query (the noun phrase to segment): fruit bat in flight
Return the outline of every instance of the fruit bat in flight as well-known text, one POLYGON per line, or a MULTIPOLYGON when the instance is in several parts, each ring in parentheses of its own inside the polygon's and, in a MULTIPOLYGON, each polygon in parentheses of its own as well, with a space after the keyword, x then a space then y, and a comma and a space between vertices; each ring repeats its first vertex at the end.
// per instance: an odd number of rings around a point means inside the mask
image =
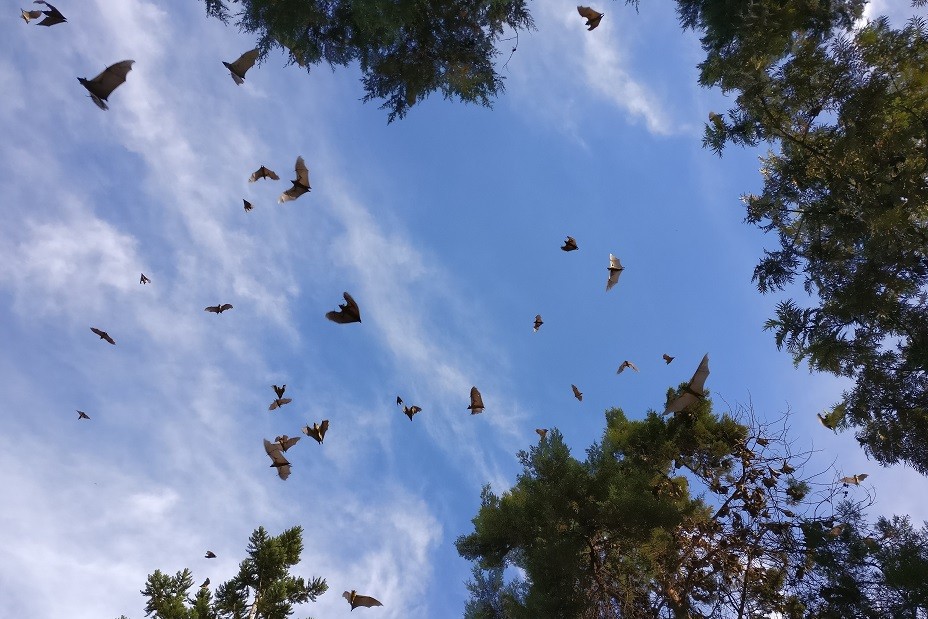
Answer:
POLYGON ((577 387, 577 386, 572 384, 571 386, 574 396, 577 400, 582 402, 583 395, 577 387))
POLYGON ((403 407, 403 413, 412 421, 414 415, 422 410, 419 406, 406 406, 401 398, 402 397, 397 396, 397 405, 403 407))
POLYGON ((233 305, 227 303, 226 304, 204 307, 204 311, 220 314, 225 311, 233 309, 233 305))
POLYGON ((360 311, 357 304, 348 292, 344 292, 343 297, 347 303, 339 304, 339 311, 330 311, 325 314, 326 318, 332 321, 340 324, 344 324, 356 322, 361 322, 360 311))
POLYGON ((843 484, 848 485, 859 485, 861 481, 865 480, 869 475, 867 474, 857 474, 849 477, 845 477, 840 480, 843 484))
POLYGON ((626 368, 630 368, 636 372, 639 372, 639 370, 635 364, 625 359, 619 367, 616 374, 621 374, 626 368))
POLYGON ((618 281, 621 273, 624 269, 619 259, 612 254, 609 254, 609 264, 608 268, 609 274, 607 279, 606 288, 607 291, 611 289, 618 281))
POLYGON ((534 320, 533 331, 533 332, 537 332, 542 325, 544 324, 542 318, 540 314, 537 314, 534 320))
POLYGON ((273 443, 264 438, 264 446, 266 452, 272 461, 271 467, 276 468, 279 476, 282 480, 286 480, 289 476, 291 471, 291 465, 283 455, 281 445, 277 443, 273 443))
POLYGON ((278 398, 282 398, 285 392, 286 388, 286 384, 282 385, 283 386, 279 386, 275 385, 271 385, 274 391, 278 398))
POLYGON ((115 345, 115 340, 106 332, 94 327, 91 327, 90 330, 97 335, 102 339, 108 342, 113 345, 115 345))
POLYGON ((282 451, 286 452, 290 448, 294 446, 302 437, 290 437, 287 435, 283 435, 275 437, 275 442, 281 447, 282 451))
POLYGON ((266 167, 262 165, 248 178, 249 182, 255 182, 258 180, 265 178, 269 178, 273 180, 279 180, 279 176, 273 171, 266 167))
POLYGON ((150 283, 151 279, 146 276, 142 273, 141 272, 140 279, 140 284, 146 284, 150 283))
POLYGON ((253 204, 248 201, 243 199, 244 207, 245 212, 253 210, 253 204))
POLYGON ((293 400, 290 398, 276 398, 269 406, 269 410, 274 410, 286 404, 289 404, 293 400))
POLYGON ((302 428, 303 433, 309 436, 322 445, 324 438, 329 426, 329 420, 324 420, 319 424, 314 422, 312 426, 307 425, 302 428))
POLYGON ((843 405, 839 405, 830 412, 825 415, 817 412, 817 417, 823 426, 837 433, 837 425, 841 422, 845 415, 845 408, 843 405))
POLYGON ((212 551, 211 550, 207 550, 205 556, 205 558, 209 559, 212 558, 216 558, 217 555, 212 551))
MULTIPOLYGON (((67 22, 67 20, 57 8, 43 0, 35 0, 35 4, 43 4, 50 10, 41 11, 40 14, 44 14, 45 18, 36 25, 49 27, 61 23, 67 22)), ((30 15, 35 12, 29 11, 30 15)), ((39 16, 35 16, 32 18, 36 18, 39 16)))
POLYGON ((485 407, 482 400, 482 396, 476 386, 473 386, 470 392, 470 398, 471 404, 467 408, 471 410, 471 414, 478 414, 483 412, 485 407))
POLYGON ((79 414, 78 420, 85 419, 90 420, 91 418, 83 411, 77 410, 78 416, 79 414))
POLYGON ((604 14, 598 12, 587 6, 578 6, 577 9, 579 14, 583 17, 587 19, 585 25, 588 26, 588 31, 591 31, 599 25, 604 14))
POLYGON ((288 190, 282 193, 278 200, 279 203, 295 200, 305 193, 309 192, 311 189, 308 170, 302 157, 298 155, 295 166, 296 179, 292 181, 292 187, 288 190))
POLYGON ((568 235, 561 249, 566 252, 577 250, 578 246, 575 239, 568 235))
POLYGON ((705 397, 704 384, 709 374, 709 363, 708 354, 706 354, 683 392, 672 401, 667 407, 663 414, 666 415, 673 412, 680 412, 692 404, 705 397))
POLYGON ((544 440, 548 431, 548 430, 543 428, 539 428, 534 431, 540 436, 540 441, 544 440))
POLYGON ((77 78, 80 83, 89 91, 91 99, 101 110, 108 110, 107 100, 108 96, 120 85, 126 81, 126 77, 135 61, 133 60, 124 60, 108 67, 93 79, 77 78))
POLYGON ((206 578, 202 584, 201 583, 200 588, 204 588, 208 587, 210 583, 210 579, 208 578, 206 578))
POLYGON ((255 63, 258 57, 259 53, 258 49, 253 49, 242 54, 237 60, 232 63, 228 63, 224 61, 222 63, 230 72, 232 78, 236 84, 241 85, 244 81, 245 74, 255 63))
POLYGON ((383 606, 381 602, 370 596, 357 594, 355 590, 349 591, 351 592, 345 591, 342 596, 349 602, 352 611, 356 608, 360 606, 366 607, 383 606))
POLYGON ((26 11, 25 9, 21 9, 22 19, 28 24, 30 20, 38 19, 43 14, 41 10, 36 10, 26 11))
POLYGON ((665 364, 669 364, 673 361, 675 357, 667 355, 668 354, 663 354, 662 357, 665 362, 665 364))

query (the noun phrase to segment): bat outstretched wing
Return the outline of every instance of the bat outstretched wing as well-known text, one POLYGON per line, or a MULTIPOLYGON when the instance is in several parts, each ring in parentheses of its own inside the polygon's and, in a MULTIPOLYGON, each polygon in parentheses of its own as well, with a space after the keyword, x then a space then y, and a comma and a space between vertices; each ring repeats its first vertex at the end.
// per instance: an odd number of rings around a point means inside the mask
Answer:
POLYGON ((273 401, 269 406, 269 410, 274 410, 293 401, 291 398, 278 398, 273 401))
POLYGON ((706 354, 701 361, 701 362, 689 383, 689 387, 692 391, 701 393, 705 392, 704 386, 705 382, 709 375, 709 361, 708 354, 706 354))
POLYGON ((272 170, 262 165, 259 169, 254 172, 249 178, 249 182, 255 182, 260 179, 265 178, 269 178, 273 180, 279 180, 279 176, 272 170))
POLYGON ((360 606, 367 607, 384 606, 381 602, 370 596, 357 594, 353 589, 351 592, 345 591, 342 596, 348 601, 351 607, 351 611, 360 606))
POLYGON ((292 187, 288 190, 282 193, 278 200, 278 203, 294 200, 311 190, 309 178, 309 172, 301 155, 297 157, 295 167, 296 179, 292 181, 292 187))
POLYGON ((246 73, 255 63, 259 54, 259 49, 253 49, 242 54, 237 60, 232 63, 223 62, 224 66, 229 70, 234 81, 238 84, 242 84, 246 73))
POLYGON ((577 386, 572 384, 571 386, 574 396, 578 401, 582 401, 583 394, 580 391, 577 387, 577 386))
POLYGON ((331 311, 326 313, 326 318, 334 322, 341 324, 346 324, 356 322, 361 322, 359 306, 348 292, 344 292, 343 296, 346 302, 343 304, 339 304, 339 311, 331 311))
POLYGON ((127 75, 131 70, 135 60, 125 60, 109 66, 102 72, 94 78, 89 80, 82 78, 78 78, 82 85, 89 91, 94 102, 99 107, 104 110, 108 109, 106 102, 109 95, 119 86, 126 81, 127 75))
POLYGON ((471 390, 470 395, 471 404, 467 408, 471 410, 471 414, 478 414, 484 411, 484 404, 482 400, 482 396, 476 386, 473 386, 471 390))

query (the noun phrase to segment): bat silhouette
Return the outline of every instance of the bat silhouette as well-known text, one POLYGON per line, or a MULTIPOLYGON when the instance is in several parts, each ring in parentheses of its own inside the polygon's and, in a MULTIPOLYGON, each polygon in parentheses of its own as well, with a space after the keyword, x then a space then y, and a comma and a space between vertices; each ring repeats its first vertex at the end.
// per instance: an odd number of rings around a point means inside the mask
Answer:
POLYGON ((844 531, 848 524, 843 523, 833 527, 829 530, 827 534, 831 537, 837 537, 841 535, 844 531))
POLYGON ((315 440, 320 444, 322 444, 329 425, 329 420, 324 420, 319 424, 314 422, 312 427, 307 425, 302 428, 303 433, 309 436, 315 440))
POLYGON ((668 354, 663 354, 662 357, 665 362, 665 364, 669 364, 673 361, 675 357, 667 355, 668 354))
POLYGON ((106 332, 94 327, 91 327, 90 330, 97 335, 102 339, 108 342, 113 345, 115 345, 115 340, 106 332))
POLYGON ((245 212, 253 210, 253 204, 248 201, 243 199, 244 207, 245 212))
POLYGON ((339 304, 339 311, 331 311, 324 314, 328 319, 339 324, 344 324, 356 322, 361 322, 360 311, 357 304, 348 292, 344 292, 343 297, 347 303, 339 304))
POLYGON ((709 364, 708 354, 706 354, 683 392, 672 401, 667 407, 663 414, 666 415, 672 412, 679 412, 701 399, 705 397, 704 384, 709 374, 709 364))
POLYGON ((547 429, 540 428, 535 430, 535 431, 539 436, 542 442, 545 438, 548 431, 547 429))
POLYGON ((403 408, 403 413, 412 421, 414 415, 423 410, 418 406, 413 406, 409 407, 405 405, 401 397, 397 396, 397 405, 402 406, 403 408))
POLYGON ((582 402, 583 395, 577 387, 577 386, 572 384, 571 386, 574 396, 577 400, 582 402))
POLYGON ((349 591, 351 592, 345 591, 342 596, 349 602, 352 611, 356 608, 360 606, 366 607, 383 606, 381 602, 370 596, 357 594, 355 590, 349 591))
POLYGON ((817 412, 817 416, 822 425, 831 430, 837 433, 836 428, 843 419, 846 413, 845 409, 843 405, 839 405, 830 412, 825 415, 817 412))
POLYGON ((80 83, 89 91, 91 99, 101 110, 108 110, 107 100, 108 96, 119 86, 126 81, 127 75, 132 68, 135 60, 124 60, 108 67, 93 79, 77 78, 80 83))
POLYGON ((286 388, 286 384, 283 385, 279 387, 275 384, 276 385, 272 385, 272 387, 274 391, 278 398, 282 398, 285 392, 286 388))
POLYGON ((21 9, 22 19, 28 24, 30 20, 38 19, 43 14, 41 10, 36 10, 26 11, 25 9, 21 9))
POLYGON ((533 331, 533 332, 537 332, 542 325, 544 324, 542 318, 540 314, 537 314, 534 320, 533 331))
POLYGON ((204 309, 204 311, 220 314, 225 311, 233 309, 233 305, 227 303, 221 305, 209 306, 204 309))
POLYGON ((840 480, 843 484, 848 485, 859 485, 861 481, 865 480, 869 475, 867 474, 857 474, 849 477, 845 477, 840 480))
POLYGON ((281 445, 277 443, 273 443, 264 438, 264 447, 266 452, 273 462, 270 466, 276 468, 279 476, 282 480, 286 480, 289 476, 291 471, 291 465, 283 455, 281 445))
POLYGON ((249 182, 255 182, 258 180, 265 178, 269 178, 273 180, 279 180, 279 176, 273 171, 266 167, 262 165, 249 177, 249 182))
POLYGON ((291 398, 278 398, 273 401, 269 406, 269 410, 274 410, 293 401, 291 398))
MULTIPOLYGON (((35 0, 35 4, 43 4, 50 10, 41 11, 40 14, 43 14, 47 17, 36 25, 49 27, 61 23, 67 22, 67 19, 54 6, 43 0, 35 0)), ((29 14, 33 13, 31 10, 29 14)))
POLYGON ((254 49, 244 53, 236 60, 232 63, 228 63, 224 61, 222 63, 230 72, 232 78, 236 84, 241 85, 244 81, 245 74, 255 63, 259 54, 258 49, 254 49))
POLYGON ((210 583, 210 579, 208 578, 206 578, 204 582, 200 585, 200 588, 204 588, 208 587, 210 583))
POLYGON ((571 236, 567 236, 564 245, 560 248, 566 252, 577 250, 578 246, 575 239, 571 236))
POLYGON ((621 374, 626 368, 630 368, 636 372, 639 372, 639 370, 635 364, 625 359, 619 367, 616 374, 621 374))
POLYGON ((295 200, 305 193, 309 192, 311 189, 308 170, 302 157, 298 155, 295 166, 296 179, 292 181, 292 187, 288 190, 282 193, 278 200, 279 203, 295 200))
POLYGON ((470 392, 470 398, 471 404, 467 408, 471 410, 471 414, 478 414, 483 412, 485 407, 482 400, 482 396, 476 386, 473 386, 470 392))
POLYGON ((708 116, 710 121, 714 124, 716 128, 720 131, 724 130, 725 127, 723 119, 719 114, 710 111, 708 116))
POLYGON ((609 273, 606 285, 606 291, 610 290, 618 281, 621 274, 624 269, 619 259, 612 254, 609 254, 609 264, 608 269, 609 273))
POLYGON ((140 279, 140 284, 146 284, 150 283, 151 279, 146 276, 142 273, 141 272, 140 279))
POLYGON ((604 14, 598 12, 587 6, 578 6, 577 9, 579 14, 583 17, 587 19, 585 25, 588 26, 588 31, 591 31, 599 25, 604 14))
POLYGON ((290 448, 294 446, 302 437, 290 437, 287 435, 283 435, 275 437, 275 442, 280 445, 282 451, 286 452, 290 448))
POLYGON ((209 559, 212 558, 216 558, 217 556, 213 551, 209 550, 207 550, 205 556, 205 558, 209 559))
POLYGON ((78 416, 79 414, 78 420, 85 419, 90 420, 91 418, 85 412, 78 410, 77 409, 78 416))

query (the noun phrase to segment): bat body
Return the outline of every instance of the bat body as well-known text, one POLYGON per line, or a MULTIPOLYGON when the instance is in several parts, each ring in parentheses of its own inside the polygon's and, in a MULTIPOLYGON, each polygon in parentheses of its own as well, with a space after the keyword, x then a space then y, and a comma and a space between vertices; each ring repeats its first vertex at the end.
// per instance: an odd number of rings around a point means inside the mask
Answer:
POLYGON ((315 440, 320 444, 324 442, 324 438, 329 426, 329 420, 324 420, 319 424, 313 423, 312 427, 307 425, 302 428, 303 433, 309 436, 315 440))
POLYGON ((535 316, 533 327, 533 332, 537 332, 539 329, 543 324, 542 316, 539 314, 535 316))
POLYGON ((607 279, 606 288, 607 291, 611 289, 618 281, 621 274, 624 269, 619 259, 612 254, 609 254, 609 263, 608 270, 609 274, 607 279))
POLYGON ((282 193, 278 200, 279 203, 295 200, 305 193, 309 192, 311 189, 308 170, 302 157, 298 156, 295 166, 296 179, 292 181, 292 187, 288 190, 282 193))
POLYGON ((151 279, 146 276, 142 272, 140 275, 140 284, 146 284, 150 283, 151 279))
POLYGON ((577 400, 582 402, 583 395, 577 387, 577 386, 572 384, 571 386, 574 396, 577 400))
POLYGON ((673 361, 675 357, 670 356, 666 354, 663 354, 662 357, 665 362, 665 364, 669 364, 673 361))
POLYGON ((583 17, 587 19, 585 25, 588 26, 588 31, 591 31, 599 25, 604 14, 598 12, 587 6, 578 6, 577 9, 579 14, 583 17))
POLYGON ((843 484, 848 485, 859 485, 861 481, 865 480, 869 475, 867 474, 857 474, 849 477, 845 477, 840 480, 843 484))
POLYGON ((817 412, 817 417, 823 426, 837 433, 837 427, 846 414, 843 406, 839 406, 825 415, 817 412))
POLYGON ((343 296, 346 302, 343 304, 339 304, 339 311, 331 311, 326 313, 325 317, 334 322, 341 324, 346 324, 356 322, 361 323, 360 311, 357 304, 348 292, 344 292, 343 296))
POLYGON ((211 550, 207 550, 205 556, 206 559, 216 558, 217 555, 212 551, 211 550))
POLYGON ((397 396, 397 405, 404 407, 403 408, 403 413, 412 421, 414 415, 422 411, 421 407, 415 406, 406 406, 401 398, 402 397, 397 396))
POLYGON ((91 418, 85 412, 78 410, 77 411, 78 415, 78 420, 85 419, 90 420, 91 418))
POLYGON ((534 431, 538 434, 540 438, 540 442, 544 440, 548 431, 548 430, 543 428, 539 428, 534 431))
POLYGON ((213 313, 220 314, 228 310, 233 309, 233 305, 226 303, 226 304, 204 307, 204 311, 213 313))
POLYGON ((355 590, 349 591, 351 592, 345 591, 342 596, 349 602, 352 611, 356 608, 361 606, 365 607, 384 606, 381 602, 370 596, 357 594, 355 590))
POLYGON ((273 180, 279 180, 279 176, 273 171, 266 167, 262 165, 249 177, 249 182, 255 182, 258 180, 265 178, 269 178, 273 180))
POLYGON ((571 236, 567 236, 563 246, 562 245, 561 249, 566 252, 578 250, 578 246, 575 239, 571 236))
POLYGON ((244 81, 245 74, 255 63, 258 57, 259 53, 258 49, 254 49, 244 53, 236 60, 232 63, 228 63, 224 61, 222 63, 230 72, 232 78, 236 84, 241 85, 244 81))
POLYGON ((108 110, 107 100, 108 96, 120 85, 126 81, 127 75, 132 68, 135 60, 124 60, 108 67, 97 76, 89 80, 85 78, 77 78, 80 83, 87 89, 93 102, 102 110, 108 110))
POLYGON ((636 372, 639 372, 639 370, 635 364, 625 359, 619 367, 616 374, 621 374, 626 368, 630 368, 636 372))
POLYGON ((94 333, 100 337, 100 339, 104 340, 113 345, 115 345, 115 340, 106 332, 94 327, 91 327, 90 330, 94 333))
POLYGON ((210 579, 208 578, 206 578, 204 582, 200 585, 200 588, 205 588, 209 586, 210 584, 210 579))
POLYGON ((253 210, 253 204, 248 201, 243 199, 244 207, 245 212, 253 210))
POLYGON ((293 400, 290 398, 278 398, 273 401, 269 406, 269 410, 274 410, 284 405, 289 404, 293 400))
POLYGON ((302 437, 290 437, 287 435, 283 435, 275 437, 275 442, 281 447, 282 451, 286 452, 290 448, 294 446, 302 437))
POLYGON ((682 393, 671 402, 663 414, 666 415, 672 412, 679 412, 701 399, 705 397, 704 384, 709 374, 708 357, 707 353, 703 358, 695 373, 682 393))
POLYGON ((485 407, 482 400, 482 396, 476 386, 473 386, 470 392, 470 404, 467 408, 471 410, 471 414, 478 414, 483 412, 485 407))
POLYGON ((67 22, 67 20, 56 7, 43 0, 35 0, 34 3, 43 4, 50 10, 41 11, 40 14, 44 14, 45 18, 36 25, 49 27, 61 23, 67 22))
POLYGON ((724 130, 725 126, 722 117, 718 114, 714 112, 709 112, 708 116, 710 121, 714 124, 716 128, 720 131, 724 130))
POLYGON ((267 454, 271 459, 273 463, 269 466, 276 468, 280 479, 285 480, 289 477, 291 470, 291 465, 283 455, 281 445, 277 443, 273 443, 264 438, 264 447, 267 454))

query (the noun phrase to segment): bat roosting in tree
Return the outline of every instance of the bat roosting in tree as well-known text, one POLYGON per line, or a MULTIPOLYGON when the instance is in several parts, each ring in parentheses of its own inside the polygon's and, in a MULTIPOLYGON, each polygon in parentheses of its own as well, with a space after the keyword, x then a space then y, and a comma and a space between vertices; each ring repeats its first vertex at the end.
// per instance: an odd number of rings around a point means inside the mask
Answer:
POLYGON ((345 591, 342 596, 350 603, 352 612, 357 607, 361 606, 365 607, 384 606, 381 602, 370 596, 361 595, 357 594, 355 590, 350 591, 352 592, 345 591))
POLYGON ((588 26, 588 30, 591 31, 599 25, 604 14, 598 12, 587 6, 578 6, 577 9, 579 14, 583 17, 587 19, 585 25, 588 26))
POLYGON ((255 182, 258 180, 265 178, 269 178, 273 180, 279 180, 279 176, 273 171, 266 167, 262 165, 249 177, 249 182, 255 182))
POLYGON ((482 396, 476 386, 473 386, 470 392, 470 398, 471 404, 467 407, 471 412, 472 415, 482 413, 485 407, 482 400, 482 396))
POLYGON ((233 309, 233 305, 227 303, 221 305, 209 306, 204 309, 204 311, 220 314, 228 310, 233 309))
POLYGON ((93 79, 77 78, 80 83, 89 91, 91 99, 101 110, 108 110, 107 100, 108 96, 120 85, 126 81, 126 77, 135 61, 133 60, 124 60, 108 67, 93 79))
POLYGON ((405 405, 401 397, 397 396, 396 404, 403 407, 403 413, 412 421, 414 415, 423 410, 419 407, 414 405, 410 407, 405 405))
POLYGON ((266 452, 272 461, 271 467, 276 468, 279 476, 282 480, 286 480, 289 476, 291 471, 291 465, 283 455, 281 445, 277 443, 273 443, 264 438, 264 446, 266 452))
POLYGON ((228 63, 224 61, 222 63, 230 72, 232 78, 236 84, 241 85, 244 81, 245 74, 255 63, 259 54, 258 49, 253 49, 242 54, 237 60, 232 63, 228 63))
POLYGON ((106 332, 94 327, 91 327, 90 330, 97 335, 102 339, 115 346, 115 340, 106 332))
POLYGON ((323 443, 324 438, 329 426, 329 420, 323 420, 320 424, 314 423, 311 427, 307 425, 302 428, 303 433, 316 440, 319 444, 323 443))
POLYGON ((278 200, 278 203, 294 200, 311 190, 308 170, 302 157, 298 156, 295 166, 296 179, 292 181, 292 187, 288 190, 282 193, 278 200))
POLYGON ((344 292, 343 297, 347 303, 339 304, 339 311, 328 311, 325 316, 330 320, 337 323, 342 324, 357 322, 361 322, 359 306, 357 304, 348 292, 344 292))
POLYGON ((703 358, 699 366, 688 384, 684 389, 683 393, 676 397, 667 407, 663 414, 666 415, 673 412, 680 412, 692 404, 705 397, 704 384, 709 374, 709 366, 708 353, 703 358))

